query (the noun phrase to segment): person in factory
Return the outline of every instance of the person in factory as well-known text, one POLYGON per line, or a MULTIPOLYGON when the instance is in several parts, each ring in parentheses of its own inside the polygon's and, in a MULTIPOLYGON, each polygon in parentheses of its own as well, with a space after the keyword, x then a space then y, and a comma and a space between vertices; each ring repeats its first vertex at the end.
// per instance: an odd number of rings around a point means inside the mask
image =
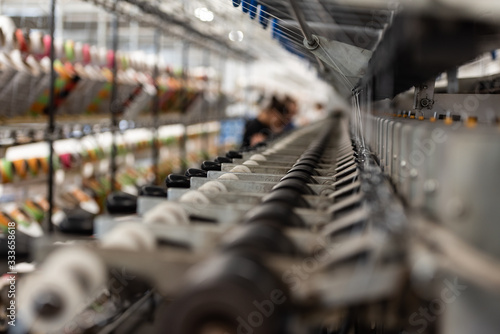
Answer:
POLYGON ((258 144, 271 138, 274 134, 282 132, 289 121, 287 115, 288 111, 285 103, 281 101, 275 96, 273 96, 267 106, 259 114, 255 119, 250 120, 246 123, 242 143, 242 148, 248 148, 253 147, 258 144))

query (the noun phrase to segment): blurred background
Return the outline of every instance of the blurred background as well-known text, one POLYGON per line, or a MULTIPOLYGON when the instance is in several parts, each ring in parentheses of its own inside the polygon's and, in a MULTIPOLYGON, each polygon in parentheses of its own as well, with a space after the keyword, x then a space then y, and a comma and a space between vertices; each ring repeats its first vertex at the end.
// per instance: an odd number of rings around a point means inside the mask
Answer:
POLYGON ((0 331, 12 333, 187 333, 209 334, 258 333, 499 333, 500 298, 498 230, 500 89, 500 4, 493 1, 329 0, 0 0, 0 249, 5 260, 0 263, 0 331))

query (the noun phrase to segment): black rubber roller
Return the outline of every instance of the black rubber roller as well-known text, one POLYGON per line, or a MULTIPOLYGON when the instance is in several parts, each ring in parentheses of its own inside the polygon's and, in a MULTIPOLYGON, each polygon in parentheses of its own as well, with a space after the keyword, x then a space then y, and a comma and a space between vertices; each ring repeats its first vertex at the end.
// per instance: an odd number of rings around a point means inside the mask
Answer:
POLYGON ((320 143, 312 146, 307 150, 308 152, 321 153, 325 150, 326 146, 320 143))
POLYGON ((293 167, 297 166, 306 165, 304 166, 309 166, 313 168, 317 168, 318 164, 317 160, 306 158, 300 158, 293 166, 293 167))
POLYGON ((249 224, 238 228, 230 232, 223 240, 222 248, 224 251, 231 250, 242 250, 251 252, 255 251, 269 253, 288 255, 292 256, 298 254, 298 250, 292 241, 285 235, 281 229, 274 224, 262 222, 255 224, 249 224))
POLYGON ((293 227, 302 228, 306 226, 306 225, 302 218, 295 213, 290 205, 281 203, 264 203, 249 211, 244 218, 244 222, 250 224, 261 222, 272 223, 282 227, 293 227))
POLYGON ((299 160, 305 159, 312 160, 318 162, 322 159, 321 158, 322 155, 318 153, 319 154, 309 153, 304 153, 304 154, 300 156, 299 160))
POLYGON ((313 183, 313 180, 310 173, 300 170, 295 170, 286 174, 279 182, 291 179, 295 179, 303 181, 305 183, 313 183))
POLYGON ((190 188, 190 178, 184 175, 174 174, 169 174, 165 180, 165 184, 167 188, 190 188))
POLYGON ((229 151, 226 153, 226 157, 232 159, 242 159, 243 157, 244 156, 240 153, 236 151, 229 151))
POLYGON ((318 174, 317 173, 313 167, 306 165, 295 165, 297 166, 293 166, 287 173, 288 174, 295 172, 300 172, 305 173, 310 176, 314 175, 318 174))
POLYGON ((221 163, 210 161, 204 161, 201 166, 201 169, 205 171, 221 171, 221 163))
POLYGON ((148 186, 143 186, 140 190, 139 196, 157 197, 161 197, 165 198, 167 197, 167 193, 165 189, 163 187, 147 185, 148 186))
POLYGON ((294 179, 288 179, 280 182, 275 185, 272 189, 272 191, 278 190, 281 189, 288 189, 293 190, 303 195, 314 195, 314 192, 308 187, 306 183, 305 184, 302 180, 294 179))
POLYGON ((298 192, 287 189, 280 189, 282 190, 277 190, 270 193, 263 197, 262 202, 265 203, 282 204, 286 204, 298 208, 310 208, 309 204, 298 192))
POLYGON ((206 178, 207 176, 207 171, 206 171, 199 169, 194 168, 190 168, 185 172, 185 176, 190 177, 202 177, 206 178))
POLYGON ((159 334, 167 333, 174 334, 226 333, 231 334, 245 333, 272 334, 281 333, 285 325, 284 321, 289 315, 290 307, 288 290, 282 280, 264 265, 261 258, 243 253, 228 252, 212 258, 193 267, 191 271, 190 279, 187 283, 186 292, 176 298, 167 308, 157 332, 159 334))
POLYGON ((133 214, 137 212, 137 197, 133 195, 127 193, 121 192, 113 192, 107 196, 106 201, 106 206, 108 213, 113 214, 133 214))
POLYGON ((220 157, 215 158, 214 161, 220 163, 232 163, 233 161, 233 159, 226 157, 218 156, 220 157))

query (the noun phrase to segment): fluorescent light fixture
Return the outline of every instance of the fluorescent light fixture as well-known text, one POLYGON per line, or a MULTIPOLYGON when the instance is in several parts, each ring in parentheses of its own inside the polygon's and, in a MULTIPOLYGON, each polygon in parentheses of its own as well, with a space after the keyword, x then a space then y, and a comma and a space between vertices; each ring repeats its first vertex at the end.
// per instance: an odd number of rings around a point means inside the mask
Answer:
POLYGON ((214 13, 208 9, 206 8, 197 8, 195 11, 195 16, 199 19, 204 22, 210 22, 214 20, 214 13))
POLYGON ((238 30, 239 31, 237 31, 234 30, 229 33, 229 39, 234 42, 241 42, 243 40, 244 36, 243 32, 238 30))

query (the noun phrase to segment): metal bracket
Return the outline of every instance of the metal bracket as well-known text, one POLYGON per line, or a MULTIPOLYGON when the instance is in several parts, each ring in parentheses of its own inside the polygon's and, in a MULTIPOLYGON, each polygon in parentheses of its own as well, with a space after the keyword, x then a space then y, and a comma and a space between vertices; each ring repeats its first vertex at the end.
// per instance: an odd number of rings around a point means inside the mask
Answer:
POLYGON ((435 80, 431 80, 431 81, 415 87, 414 104, 414 109, 419 110, 427 109, 432 110, 434 103, 434 98, 435 80))

